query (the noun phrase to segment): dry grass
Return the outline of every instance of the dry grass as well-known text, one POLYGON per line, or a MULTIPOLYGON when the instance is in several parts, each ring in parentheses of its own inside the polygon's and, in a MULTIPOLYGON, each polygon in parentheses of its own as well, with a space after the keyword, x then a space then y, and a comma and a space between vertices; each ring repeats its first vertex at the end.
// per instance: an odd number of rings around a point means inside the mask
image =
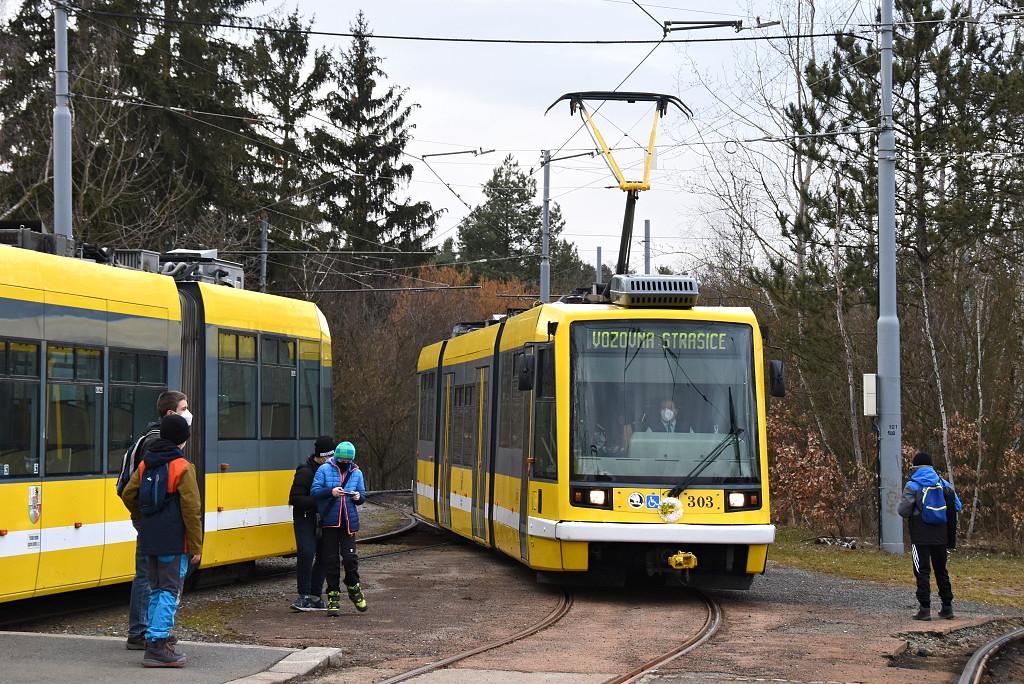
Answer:
MULTIPOLYGON (((814 543, 814 534, 807 530, 778 526, 776 542, 769 550, 769 559, 782 565, 855 579, 864 579, 905 587, 912 593, 915 587, 908 546, 907 555, 897 556, 884 552, 872 546, 862 546, 852 550, 814 543)), ((1018 555, 960 549, 951 552, 948 566, 956 599, 1024 609, 1024 557, 1018 555)))

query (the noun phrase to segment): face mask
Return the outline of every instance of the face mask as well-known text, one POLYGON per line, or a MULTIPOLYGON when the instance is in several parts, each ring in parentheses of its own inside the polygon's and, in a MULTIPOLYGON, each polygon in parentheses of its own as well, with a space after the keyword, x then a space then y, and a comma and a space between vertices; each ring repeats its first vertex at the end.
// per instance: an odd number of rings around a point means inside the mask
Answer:
POLYGON ((675 415, 674 410, 667 408, 661 410, 661 414, 662 420, 667 423, 672 421, 675 415))
POLYGON ((191 427, 193 416, 188 409, 183 410, 179 415, 185 419, 187 424, 191 427))

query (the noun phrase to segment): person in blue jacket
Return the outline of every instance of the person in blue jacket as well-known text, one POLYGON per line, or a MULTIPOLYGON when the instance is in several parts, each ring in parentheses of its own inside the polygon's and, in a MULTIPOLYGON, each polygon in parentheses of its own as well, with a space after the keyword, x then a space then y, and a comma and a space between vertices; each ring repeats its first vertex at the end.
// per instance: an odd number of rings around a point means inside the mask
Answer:
POLYGON ((955 616, 952 609, 953 593, 947 569, 948 550, 956 547, 957 515, 962 508, 962 504, 952 485, 938 475, 933 466, 932 457, 928 453, 918 452, 912 461, 913 469, 912 474, 904 489, 902 498, 897 507, 897 513, 908 520, 912 552, 913 567, 917 585, 916 596, 919 603, 919 610, 912 618, 916 620, 931 620, 930 566, 934 568, 936 583, 942 604, 939 617, 952 620, 955 616))
POLYGON ((345 568, 344 582, 349 597, 358 611, 365 612, 368 606, 361 589, 358 571, 355 536, 359 529, 359 507, 365 502, 365 490, 362 472, 354 462, 356 451, 352 443, 345 441, 337 445, 333 456, 317 469, 310 492, 319 507, 322 531, 317 554, 324 564, 327 587, 327 615, 336 616, 340 613, 340 564, 345 568))

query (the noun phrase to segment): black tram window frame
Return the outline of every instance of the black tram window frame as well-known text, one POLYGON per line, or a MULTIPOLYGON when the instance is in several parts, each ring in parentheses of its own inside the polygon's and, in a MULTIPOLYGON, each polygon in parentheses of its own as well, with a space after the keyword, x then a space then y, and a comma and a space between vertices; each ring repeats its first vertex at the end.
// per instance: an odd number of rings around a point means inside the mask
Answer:
POLYGON ((298 345, 295 337, 272 333, 261 333, 259 337, 257 354, 259 369, 259 421, 258 434, 260 439, 270 441, 295 440, 299 434, 298 425, 298 345), (265 378, 264 369, 269 367, 275 369, 289 369, 291 380, 289 433, 285 435, 278 435, 266 434, 263 415, 266 393, 263 386, 265 378), (285 343, 291 346, 291 359, 282 361, 284 347, 280 343, 285 343), (265 360, 264 352, 270 347, 276 350, 273 360, 265 360))
POLYGON ((261 432, 260 419, 261 404, 260 341, 260 334, 256 331, 227 328, 217 328, 217 364, 218 379, 216 412, 217 410, 217 441, 257 441, 261 432), (254 418, 251 434, 244 436, 235 436, 225 437, 221 435, 221 416, 220 412, 222 393, 221 391, 223 380, 223 364, 234 364, 248 369, 255 368, 256 374, 253 391, 253 396, 250 403, 254 418), (239 340, 244 337, 253 340, 254 350, 253 359, 241 359, 239 352, 239 340), (233 357, 226 357, 222 355, 221 344, 221 335, 230 335, 235 337, 233 357))
POLYGON ((47 340, 41 354, 42 373, 45 382, 42 410, 46 411, 42 416, 44 428, 42 436, 42 476, 46 478, 59 478, 66 479, 88 477, 105 476, 104 452, 106 451, 106 397, 107 359, 104 347, 95 345, 59 340, 47 340), (92 396, 101 395, 94 403, 96 415, 91 418, 94 422, 95 439, 92 448, 99 451, 95 456, 96 468, 87 471, 67 472, 50 472, 48 460, 51 425, 49 419, 51 399, 50 388, 63 386, 84 387, 93 387, 92 396), (50 354, 52 348, 70 348, 72 352, 72 378, 51 377, 50 354), (79 377, 79 351, 92 351, 98 353, 99 364, 98 377, 79 377))
POLYGON ((321 409, 323 389, 323 348, 322 341, 318 339, 302 338, 297 338, 295 348, 296 366, 297 372, 295 414, 296 424, 297 425, 296 434, 300 440, 314 439, 322 434, 321 427, 322 420, 321 409), (315 370, 316 382, 315 392, 308 394, 312 399, 312 434, 308 434, 303 431, 302 408, 310 405, 302 403, 304 390, 307 382, 304 370, 315 370), (302 348, 304 344, 317 347, 317 356, 315 360, 304 361, 302 357, 302 348), (312 364, 309 368, 304 367, 304 363, 312 364))
MULTIPOLYGON (((115 390, 127 388, 157 391, 153 403, 148 407, 149 417, 147 424, 159 419, 156 409, 156 400, 162 392, 168 389, 167 381, 169 373, 169 354, 165 351, 149 350, 124 347, 109 347, 107 359, 107 397, 106 440, 108 451, 107 474, 119 472, 122 462, 123 453, 120 446, 112 444, 113 434, 113 398, 115 390), (133 378, 129 379, 114 378, 115 355, 131 355, 135 357, 133 378), (142 357, 159 358, 162 374, 159 380, 143 379, 142 357)), ((126 450, 141 434, 133 431, 127 438, 126 450)))
MULTIPOLYGON (((45 436, 40 430, 44 417, 46 402, 44 376, 45 368, 41 359, 45 344, 43 340, 5 336, 0 339, 3 351, 0 355, 0 382, 21 385, 34 385, 35 414, 32 423, 29 427, 29 450, 32 455, 34 472, 21 474, 5 474, 0 466, 0 482, 6 483, 27 480, 39 480, 42 476, 45 446, 45 436), (10 344, 26 344, 34 346, 34 374, 15 373, 11 372, 12 358, 10 352, 10 344)), ((9 416, 4 415, 4 419, 9 421, 9 416)))

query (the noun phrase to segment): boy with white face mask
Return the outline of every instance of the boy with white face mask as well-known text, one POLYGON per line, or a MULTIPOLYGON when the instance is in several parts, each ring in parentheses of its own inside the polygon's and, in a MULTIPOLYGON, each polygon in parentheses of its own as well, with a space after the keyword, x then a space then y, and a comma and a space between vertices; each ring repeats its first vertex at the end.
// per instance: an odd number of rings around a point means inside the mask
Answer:
MULTIPOLYGON (((168 389, 158 396, 156 404, 157 419, 146 426, 142 434, 128 450, 124 457, 120 474, 115 488, 119 497, 138 467, 148 447, 160 437, 160 419, 166 416, 177 414, 184 418, 189 427, 193 417, 188 408, 188 398, 183 392, 168 389)), ((148 574, 148 559, 136 547, 136 573, 132 584, 130 604, 128 637, 126 643, 127 650, 145 650, 146 646, 145 634, 148 627, 147 621, 150 590, 148 574)), ((172 644, 177 640, 171 637, 172 644)))

